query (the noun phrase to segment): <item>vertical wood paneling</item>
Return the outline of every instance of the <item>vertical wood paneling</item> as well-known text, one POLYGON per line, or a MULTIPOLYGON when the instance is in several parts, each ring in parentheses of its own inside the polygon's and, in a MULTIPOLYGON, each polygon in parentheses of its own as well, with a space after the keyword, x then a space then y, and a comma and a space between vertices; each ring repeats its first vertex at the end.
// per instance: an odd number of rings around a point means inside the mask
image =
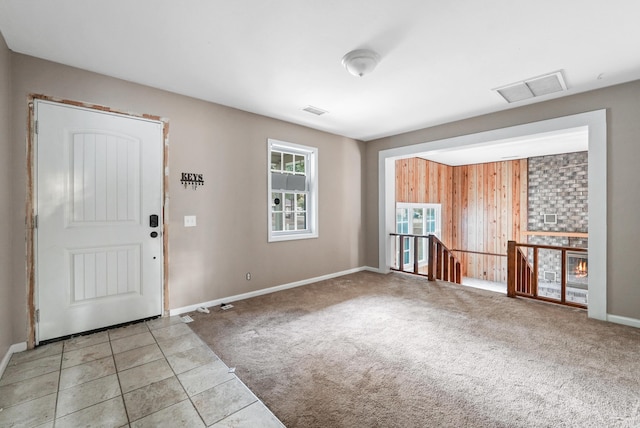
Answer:
MULTIPOLYGON (((421 203, 442 203, 442 223, 443 233, 442 240, 448 248, 489 253, 506 254, 508 240, 522 242, 520 234, 521 226, 527 224, 527 160, 520 160, 453 167, 416 158, 396 161, 396 193, 398 202, 421 203)), ((505 257, 500 257, 461 253, 457 253, 462 265, 462 275, 506 283, 507 266, 505 257)))

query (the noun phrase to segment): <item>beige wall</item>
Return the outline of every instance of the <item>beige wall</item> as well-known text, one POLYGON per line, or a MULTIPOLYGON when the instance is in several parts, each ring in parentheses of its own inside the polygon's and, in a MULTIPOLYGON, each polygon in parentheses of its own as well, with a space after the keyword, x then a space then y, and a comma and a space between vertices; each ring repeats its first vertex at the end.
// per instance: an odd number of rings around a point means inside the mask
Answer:
POLYGON ((10 92, 11 88, 10 77, 11 55, 0 33, 0 202, 1 206, 0 231, 0 360, 4 357, 10 345, 14 343, 12 332, 12 326, 15 309, 12 303, 12 290, 13 254, 11 242, 11 234, 12 226, 10 212, 11 193, 13 188, 11 161, 11 129, 10 92))
MULTIPOLYGON (((13 91, 14 160, 12 174, 16 177, 12 225, 16 250, 24 253, 25 152, 27 97, 33 93, 99 104, 120 110, 161 116, 169 120, 169 136, 170 200, 168 212, 169 232, 169 268, 170 308, 177 308, 359 267, 364 264, 363 203, 362 187, 364 146, 361 142, 225 107, 13 53, 13 91), (292 242, 267 243, 267 137, 317 147, 319 151, 319 238, 292 242), (179 183, 181 172, 204 173, 205 185, 197 190, 185 189, 179 183), (183 215, 196 215, 198 227, 183 228, 183 215), (251 282, 245 279, 246 272, 252 272, 251 282)), ((14 308, 26 307, 24 263, 21 259, 15 281, 22 289, 13 300, 14 308)), ((25 340, 26 318, 19 312, 13 340, 25 340)))
POLYGON ((640 287, 637 282, 640 275, 637 262, 638 244, 640 240, 640 227, 637 220, 637 214, 640 210, 640 176, 637 172, 640 157, 640 81, 616 86, 468 119, 368 142, 366 154, 366 222, 367 244, 366 265, 378 267, 378 154, 380 150, 416 144, 575 114, 600 109, 607 109, 607 191, 608 195, 607 226, 608 240, 607 281, 608 285, 607 298, 608 314, 640 319, 640 287))

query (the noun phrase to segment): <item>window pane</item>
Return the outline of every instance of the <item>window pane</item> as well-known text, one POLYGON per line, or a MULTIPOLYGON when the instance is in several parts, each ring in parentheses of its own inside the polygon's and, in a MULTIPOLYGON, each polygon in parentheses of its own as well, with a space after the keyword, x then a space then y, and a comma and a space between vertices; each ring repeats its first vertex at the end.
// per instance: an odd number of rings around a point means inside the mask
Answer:
POLYGON ((297 230, 306 230, 306 213, 297 213, 296 216, 296 222, 297 230))
POLYGON ((297 194, 296 197, 297 201, 296 208, 297 211, 306 211, 306 195, 304 194, 297 194))
POLYGON ((282 152, 272 151, 271 154, 271 170, 274 171, 282 171, 282 152))
POLYGON ((282 211, 283 209, 283 200, 282 193, 278 193, 274 192, 273 194, 272 192, 272 211, 276 212, 277 211, 282 211))
POLYGON ((305 156, 301 155, 296 155, 295 158, 295 172, 300 174, 304 174, 306 173, 305 168, 305 156))
POLYGON ((423 234, 424 223, 423 218, 423 209, 419 208, 414 208, 413 212, 412 233, 415 234, 419 235, 423 234))
POLYGON ((294 155, 289 153, 283 153, 284 170, 287 171, 293 172, 294 170, 294 155))
POLYGON ((286 212, 284 213, 285 219, 284 218, 285 224, 285 230, 290 231, 295 230, 295 213, 286 212))
POLYGON ((296 196, 292 193, 285 193, 284 206, 284 211, 288 212, 290 211, 294 211, 294 196, 296 196))
POLYGON ((283 229, 283 213, 279 212, 281 213, 272 213, 272 231, 282 231, 283 229))

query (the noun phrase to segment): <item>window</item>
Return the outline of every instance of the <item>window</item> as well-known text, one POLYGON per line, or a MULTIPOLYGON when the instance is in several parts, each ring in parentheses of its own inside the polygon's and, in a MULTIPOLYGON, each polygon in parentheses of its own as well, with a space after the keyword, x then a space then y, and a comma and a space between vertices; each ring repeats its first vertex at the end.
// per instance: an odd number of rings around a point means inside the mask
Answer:
MULTIPOLYGON (((428 235, 432 234, 440 239, 441 229, 441 204, 426 204, 396 203, 396 233, 415 235, 428 235)), ((413 239, 404 239, 403 250, 403 264, 409 264, 413 263, 413 239)), ((428 254, 427 249, 428 239, 419 239, 418 258, 419 263, 426 263, 428 254)))
POLYGON ((313 238, 318 237, 317 217, 317 149, 305 146, 268 139, 268 150, 269 168, 268 172, 269 208, 268 218, 269 242, 287 240, 313 238))

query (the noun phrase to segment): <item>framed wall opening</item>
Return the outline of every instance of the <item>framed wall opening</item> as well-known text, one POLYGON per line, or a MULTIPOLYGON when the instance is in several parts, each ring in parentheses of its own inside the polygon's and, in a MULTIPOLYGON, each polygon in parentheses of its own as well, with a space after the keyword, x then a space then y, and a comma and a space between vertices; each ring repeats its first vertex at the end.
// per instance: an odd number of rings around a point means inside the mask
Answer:
POLYGON ((395 230, 395 160, 420 154, 461 147, 477 148, 492 142, 506 142, 538 134, 556 132, 575 128, 586 127, 588 134, 588 206, 589 224, 588 229, 590 241, 589 252, 590 301, 588 311, 588 317, 607 321, 607 226, 607 189, 606 110, 595 111, 472 134, 380 151, 378 162, 379 180, 378 184, 379 202, 379 271, 388 274, 393 254, 392 243, 388 235, 395 230))

